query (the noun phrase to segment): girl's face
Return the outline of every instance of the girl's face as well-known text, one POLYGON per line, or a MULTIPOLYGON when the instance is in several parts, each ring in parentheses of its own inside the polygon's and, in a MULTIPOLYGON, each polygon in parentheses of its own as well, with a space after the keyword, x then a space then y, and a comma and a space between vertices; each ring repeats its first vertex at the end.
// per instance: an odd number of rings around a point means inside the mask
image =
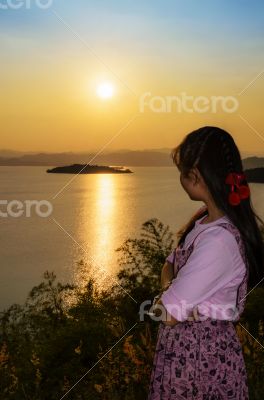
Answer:
POLYGON ((206 197, 207 192, 205 183, 198 169, 196 168, 192 168, 187 178, 181 171, 180 174, 180 181, 183 188, 187 193, 192 200, 203 201, 207 196, 206 197))

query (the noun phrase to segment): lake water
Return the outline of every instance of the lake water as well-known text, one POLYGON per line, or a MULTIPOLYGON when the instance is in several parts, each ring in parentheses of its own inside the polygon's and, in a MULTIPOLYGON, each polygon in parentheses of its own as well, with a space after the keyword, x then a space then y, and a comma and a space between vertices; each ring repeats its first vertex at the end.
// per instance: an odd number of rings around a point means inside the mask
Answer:
MULTIPOLYGON (((2 310, 14 303, 23 303, 30 289, 41 282, 45 271, 54 271, 61 282, 79 282, 82 278, 77 263, 81 259, 97 270, 112 274, 118 271, 117 259, 122 255, 115 251, 126 239, 139 237, 141 226, 146 220, 155 217, 165 224, 168 224, 173 232, 180 228, 203 203, 192 201, 180 184, 177 167, 128 167, 135 173, 131 174, 72 175, 46 174, 47 167, 0 167, 1 200, 17 200, 23 203, 27 200, 47 200, 51 202, 53 210, 49 217, 43 218, 32 212, 30 216, 0 218, 1 234, 0 258, 1 262, 0 277, 0 306, 2 310), (54 196, 66 185, 65 189, 56 197, 54 196)), ((264 184, 250 184, 253 206, 260 217, 264 219, 264 184)), ((1 205, 2 212, 5 207, 1 205)))

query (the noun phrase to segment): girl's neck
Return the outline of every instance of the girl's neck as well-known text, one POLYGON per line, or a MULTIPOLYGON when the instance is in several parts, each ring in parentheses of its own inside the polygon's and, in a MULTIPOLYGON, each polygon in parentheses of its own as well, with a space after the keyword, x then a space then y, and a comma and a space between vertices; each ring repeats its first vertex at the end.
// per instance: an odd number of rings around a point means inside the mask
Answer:
POLYGON ((208 223, 213 222, 218 219, 224 216, 225 214, 220 210, 215 207, 210 206, 208 207, 207 205, 207 215, 203 220, 202 224, 204 223, 208 223))

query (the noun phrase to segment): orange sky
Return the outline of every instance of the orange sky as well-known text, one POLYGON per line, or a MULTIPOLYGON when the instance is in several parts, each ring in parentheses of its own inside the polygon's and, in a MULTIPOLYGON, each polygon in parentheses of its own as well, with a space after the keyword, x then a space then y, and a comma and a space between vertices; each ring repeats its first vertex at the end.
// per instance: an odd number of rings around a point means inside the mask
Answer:
MULTIPOLYGON (((177 9, 170 0, 162 10, 154 6, 150 13, 145 0, 141 2, 142 8, 122 7, 119 1, 111 1, 103 8, 89 2, 76 2, 74 12, 70 5, 63 6, 55 0, 49 10, 8 10, 5 15, 1 14, 0 48, 3 59, 0 76, 1 92, 0 106, 1 126, 1 149, 5 148, 23 151, 96 151, 105 146, 107 151, 125 148, 136 149, 172 147, 190 131, 204 125, 217 125, 229 131, 234 137, 241 151, 264 152, 264 137, 262 104, 264 84, 262 70, 263 64, 263 32, 260 28, 261 22, 257 7, 250 13, 225 1, 217 1, 215 7, 205 5, 199 11, 193 1, 193 9, 187 9, 181 1, 177 9), (232 96, 237 105, 236 112, 226 112, 219 107, 216 112, 209 111, 199 112, 192 106, 193 112, 180 111, 175 108, 167 112, 161 111, 161 104, 168 104, 166 98, 173 96, 180 97, 184 93, 194 99, 200 96, 206 97, 211 105, 212 96, 232 96), (114 96, 107 100, 100 99, 96 92, 98 85, 105 81, 111 82, 115 90, 114 96), (149 92, 156 106, 156 111, 146 104, 144 110, 140 109, 140 98, 149 92), (223 33, 221 15, 225 18, 225 29, 223 33)), ((261 8, 261 2, 255 2, 261 8)))

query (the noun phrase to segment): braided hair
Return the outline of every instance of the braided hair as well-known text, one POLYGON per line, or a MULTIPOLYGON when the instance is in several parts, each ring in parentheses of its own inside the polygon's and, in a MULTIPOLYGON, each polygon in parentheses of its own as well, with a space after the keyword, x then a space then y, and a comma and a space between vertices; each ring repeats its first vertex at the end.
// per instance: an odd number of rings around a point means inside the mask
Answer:
MULTIPOLYGON (((238 229, 244 242, 246 254, 249 266, 249 278, 248 285, 250 288, 258 284, 264 277, 264 247, 262 235, 264 232, 264 223, 254 210, 250 197, 242 200, 239 205, 233 206, 228 202, 228 198, 230 190, 230 186, 225 183, 226 176, 231 172, 243 173, 243 166, 241 156, 238 148, 232 136, 226 131, 220 128, 212 126, 204 126, 188 134, 180 144, 172 150, 171 155, 173 161, 179 170, 187 178, 192 168, 196 167, 202 176, 209 190, 217 208, 223 212, 238 229)), ((207 209, 200 210, 193 215, 188 223, 180 229, 177 233, 179 239, 178 245, 182 243, 189 232, 193 229, 196 220, 207 214, 207 209)))

